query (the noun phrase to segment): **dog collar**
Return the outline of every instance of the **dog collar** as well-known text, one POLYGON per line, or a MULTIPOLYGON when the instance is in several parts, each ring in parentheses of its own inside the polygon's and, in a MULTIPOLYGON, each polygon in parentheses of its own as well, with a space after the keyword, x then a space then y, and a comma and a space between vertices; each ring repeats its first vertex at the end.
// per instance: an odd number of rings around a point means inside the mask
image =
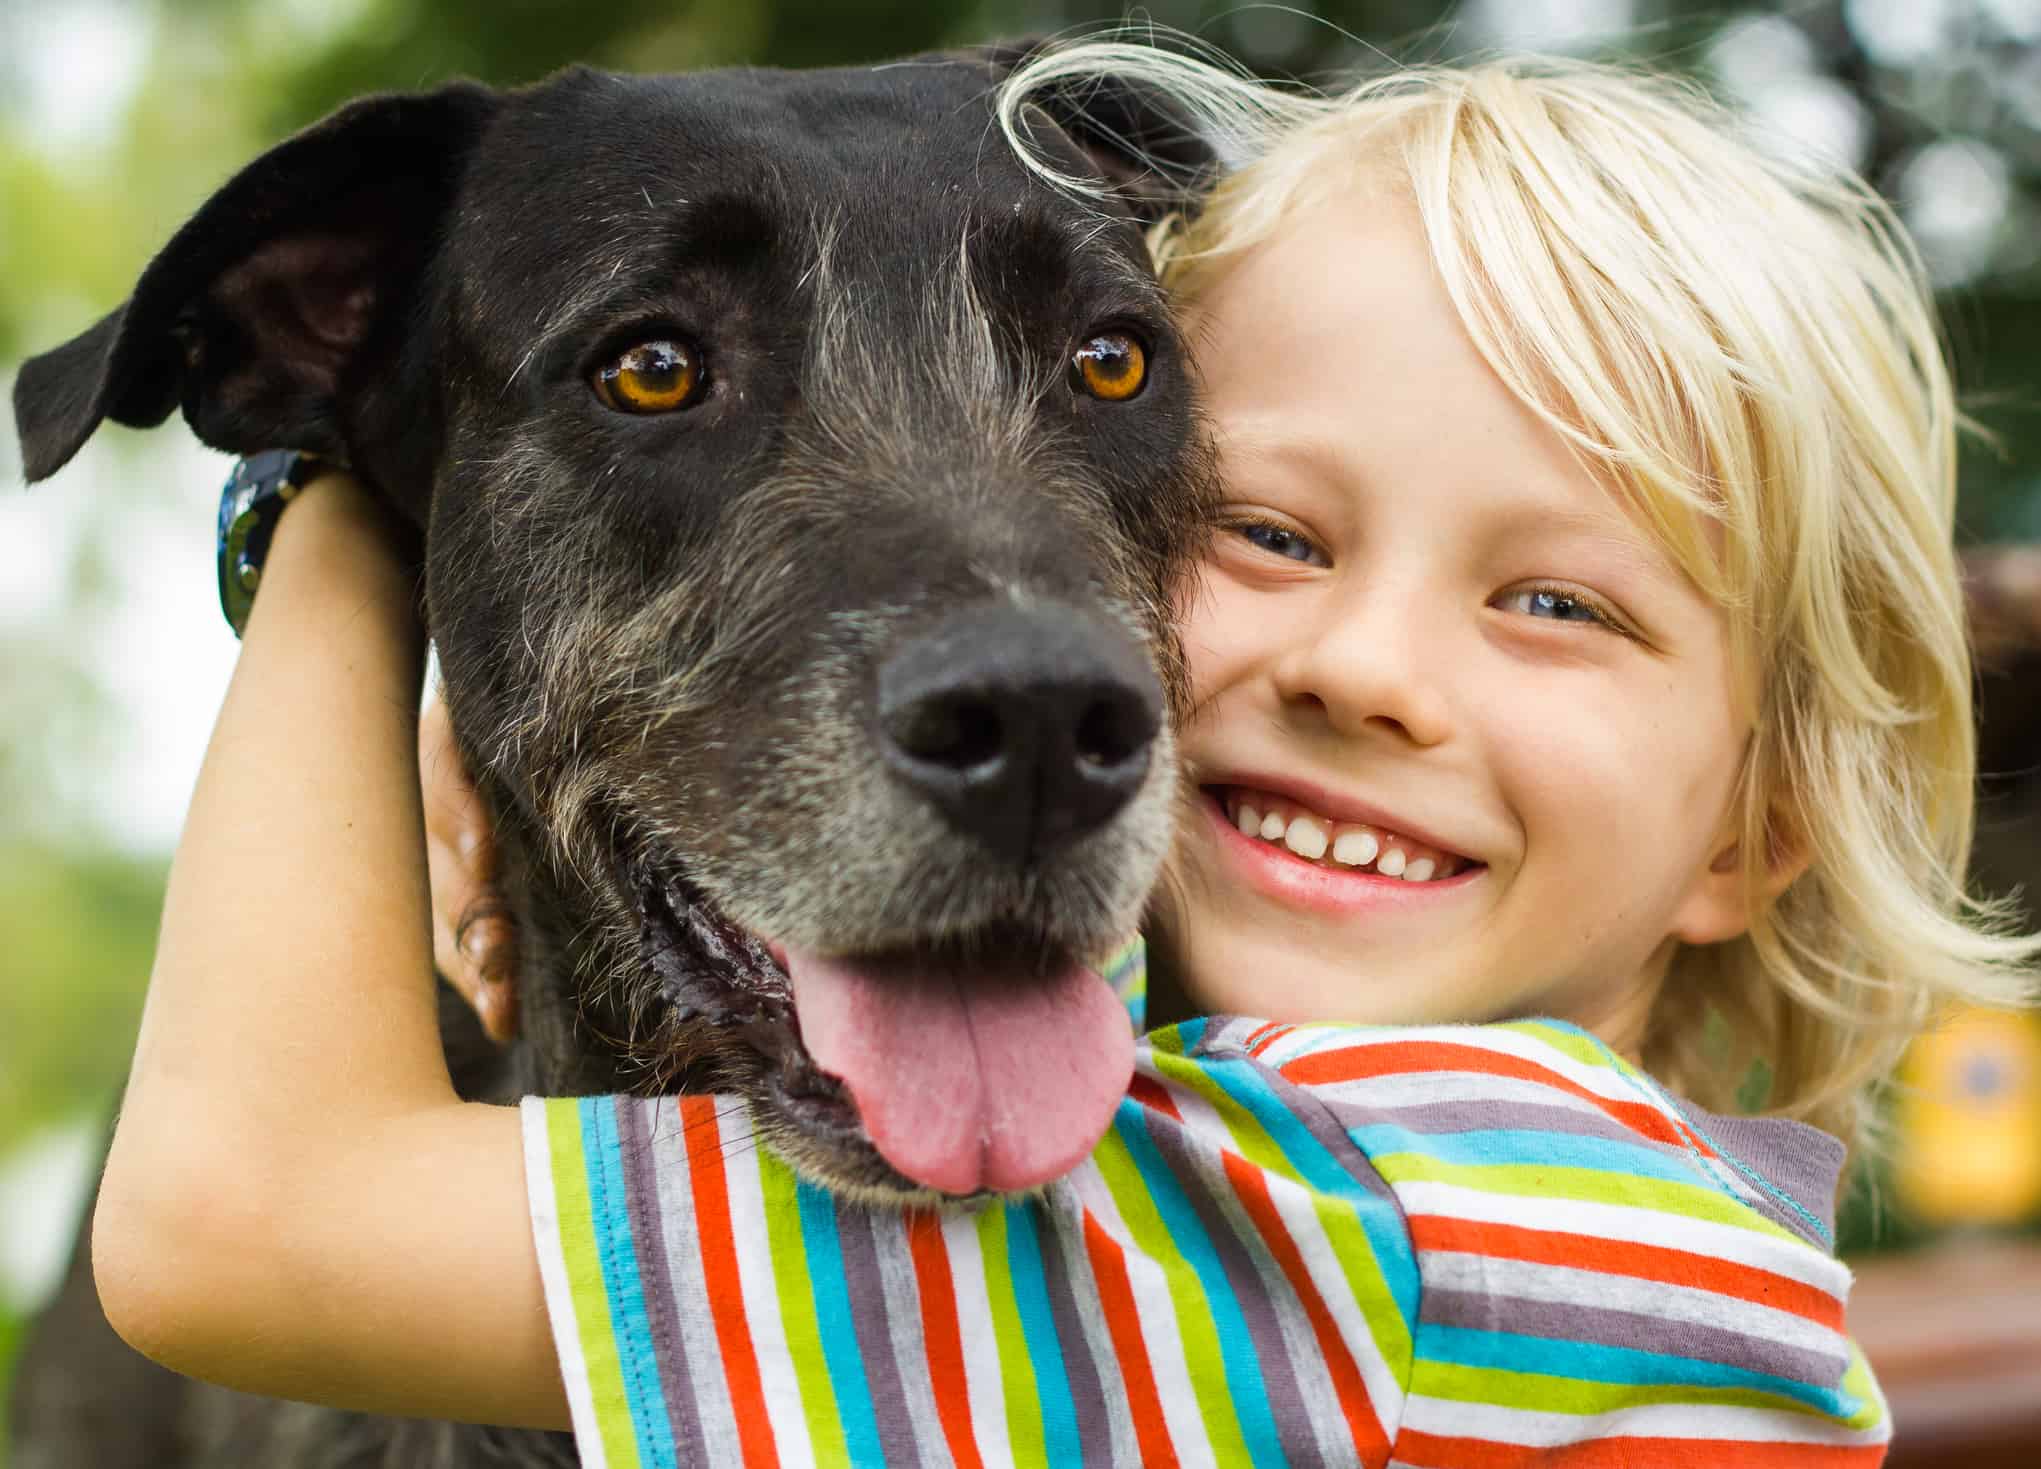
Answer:
POLYGON ((320 462, 311 455, 294 450, 270 450, 244 458, 236 464, 223 489, 218 516, 217 549, 217 575, 222 611, 238 639, 244 631, 277 521, 287 503, 308 483, 320 462))

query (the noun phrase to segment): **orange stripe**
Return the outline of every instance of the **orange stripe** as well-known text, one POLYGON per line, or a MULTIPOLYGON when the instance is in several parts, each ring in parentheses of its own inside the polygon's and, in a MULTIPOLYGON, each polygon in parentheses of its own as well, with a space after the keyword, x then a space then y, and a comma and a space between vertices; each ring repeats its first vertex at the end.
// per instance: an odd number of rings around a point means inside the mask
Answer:
POLYGON ((907 1215, 907 1238, 917 1279, 924 1346, 934 1399, 946 1442, 959 1469, 984 1469, 973 1435, 955 1291, 938 1217, 930 1210, 914 1210, 907 1215))
POLYGON ((700 1231, 705 1284, 745 1466, 775 1469, 779 1461, 763 1397, 760 1373, 748 1326, 736 1258, 720 1133, 713 1097, 695 1096, 678 1098, 682 1130, 688 1149, 689 1173, 700 1231))
POLYGON ((1153 1077, 1137 1072, 1128 1083, 1128 1096, 1137 1103, 1148 1109, 1161 1112, 1178 1121, 1182 1120, 1181 1113, 1163 1085, 1153 1077))
POLYGON ((1152 1367, 1141 1331, 1122 1249, 1086 1210, 1083 1217, 1084 1237, 1103 1312, 1127 1397, 1141 1462, 1148 1469, 1164 1466, 1175 1469, 1180 1463, 1167 1428, 1152 1367))
POLYGON ((1244 1047, 1252 1056, 1259 1057, 1271 1043, 1289 1033, 1292 1027, 1279 1022, 1270 1021, 1259 1026, 1245 1039, 1244 1047))
POLYGON ((1421 1251, 1445 1250, 1583 1269, 1696 1288, 1786 1311, 1838 1332, 1843 1329, 1844 1302, 1827 1291, 1782 1274, 1686 1250, 1594 1236, 1434 1215, 1410 1215, 1407 1220, 1414 1246, 1421 1251))
POLYGON ((1886 1454, 1886 1445, 1839 1445, 1731 1440, 1613 1437, 1549 1447, 1538 1447, 1404 1430, 1395 1442, 1396 1461, 1413 1469, 1589 1469, 1785 1469, 1850 1469, 1881 1464, 1886 1454))
POLYGON ((1706 1156, 1713 1156, 1712 1149, 1674 1124, 1654 1106, 1606 1098, 1545 1067, 1518 1057, 1482 1048, 1445 1042, 1409 1041, 1347 1047, 1305 1055, 1278 1068, 1286 1078, 1300 1085, 1339 1083, 1383 1075, 1446 1071, 1471 1072, 1534 1081, 1586 1100, 1623 1125, 1655 1141, 1692 1148, 1706 1156))
POLYGON ((1229 1151, 1221 1153, 1228 1178, 1307 1314, 1329 1372, 1359 1458, 1363 1464, 1387 1464, 1390 1445, 1354 1359, 1309 1274, 1294 1241, 1273 1204, 1262 1172, 1229 1151))

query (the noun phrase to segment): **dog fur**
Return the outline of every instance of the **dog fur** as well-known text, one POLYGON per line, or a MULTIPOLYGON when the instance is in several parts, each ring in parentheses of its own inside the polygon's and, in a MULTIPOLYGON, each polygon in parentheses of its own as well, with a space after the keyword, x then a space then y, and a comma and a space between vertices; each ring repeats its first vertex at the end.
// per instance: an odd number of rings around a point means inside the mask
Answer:
MULTIPOLYGON (((469 85, 359 102, 270 152, 228 183, 152 262, 122 310, 22 370, 15 403, 30 478, 53 473, 104 419, 153 424, 178 407, 203 440, 229 451, 298 447, 352 466, 386 499, 411 541, 456 737, 497 826, 501 889, 519 935, 520 1040, 494 1052, 457 1006, 443 1005, 451 1066, 465 1096, 714 1090, 751 1099, 773 1144, 808 1173, 851 1191, 906 1192, 804 1052, 790 999, 760 936, 876 957, 940 955, 1004 984, 1102 949, 1134 926, 1167 842, 1177 783, 1167 729, 1141 738, 1124 801, 1066 841, 998 845, 902 784, 875 746, 874 685, 892 661, 961 614, 993 619, 1000 667, 1033 658, 1030 639, 1079 628, 1112 679, 1180 697, 1168 604, 1207 517, 1213 482, 1182 341, 1147 267, 1141 231, 1208 163, 1178 121, 1111 87, 1032 118, 1051 161, 1117 187, 1091 201, 1050 189, 1013 156, 990 119, 990 95, 1018 49, 840 71, 620 77, 578 68, 517 93, 469 85), (615 414, 588 389, 591 368, 631 343, 664 335, 699 342, 713 377, 696 407, 655 418, 615 414), (1126 403, 1085 396, 1068 371, 1073 349, 1104 330, 1132 332, 1147 346, 1147 384, 1126 403), (1167 185, 1142 164, 1159 155, 1181 166, 1167 185)), ((98 1315, 81 1259, 24 1357, 17 1389, 15 1465, 537 1466, 575 1462, 565 1436, 373 1419, 198 1389, 126 1354, 98 1315)))

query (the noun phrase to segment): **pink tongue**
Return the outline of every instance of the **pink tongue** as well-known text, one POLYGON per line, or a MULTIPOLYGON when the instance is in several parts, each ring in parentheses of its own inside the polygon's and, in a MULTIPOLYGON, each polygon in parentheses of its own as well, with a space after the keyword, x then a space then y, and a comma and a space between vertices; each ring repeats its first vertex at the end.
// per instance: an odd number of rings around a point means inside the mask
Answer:
POLYGON ((1025 1190, 1053 1180, 1083 1161, 1107 1128, 1132 1076, 1134 1042, 1127 1012, 1100 975, 1081 967, 1044 979, 978 981, 943 970, 867 974, 843 962, 792 950, 785 957, 805 1043, 816 1064, 845 1083, 874 1146, 898 1172, 922 1185, 951 1194, 1025 1190))

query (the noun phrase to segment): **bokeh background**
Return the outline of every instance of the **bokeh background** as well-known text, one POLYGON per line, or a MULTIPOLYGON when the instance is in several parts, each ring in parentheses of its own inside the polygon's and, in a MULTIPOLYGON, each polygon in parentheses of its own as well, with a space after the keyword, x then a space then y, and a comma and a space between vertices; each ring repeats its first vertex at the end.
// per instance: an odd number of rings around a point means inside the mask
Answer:
MULTIPOLYGON (((236 647, 214 605, 210 520, 225 465, 174 424, 147 436, 109 428, 53 482, 25 491, 12 432, 0 433, 0 1387, 27 1317, 54 1281, 82 1204, 140 1010, 165 867, 236 647)), ((25 354, 56 345, 120 301, 147 258, 228 173, 266 146, 359 91, 427 86, 459 73, 514 84, 576 59, 640 71, 732 64, 827 65, 1120 19, 1120 9, 1068 0, 602 0, 0 0, 0 386, 25 354)), ((1285 6, 1150 0, 1140 17, 1192 33, 1268 73, 1303 78, 1510 47, 1628 56, 1693 73, 1748 105, 1786 145, 1820 149, 1861 169, 1896 201, 1934 271, 1971 412, 1993 435, 1965 451, 1961 534, 1974 543, 2041 540, 2041 0, 1815 0, 1783 5, 1624 0, 1302 0, 1285 6)), ((2017 1186, 1993 1212, 2015 1232, 2036 1222, 2015 1170, 2041 1168, 2041 1072, 2030 1030, 1986 1027, 1983 1038, 1936 1060, 1974 1100, 2003 1102, 1983 1167, 2017 1186)), ((2027 767, 2041 761, 2040 730, 2031 743, 2002 740, 1986 812, 1989 884, 2041 876, 2041 839, 2026 817, 2027 767)), ((1855 1206, 1848 1241, 1859 1252, 1912 1244, 1935 1232, 1923 1211, 1855 1206)), ((1992 715, 2010 729, 2041 670, 2014 657, 1992 715)), ((1977 1138, 1959 1109, 1941 1120, 1947 1136, 1977 1138)))

